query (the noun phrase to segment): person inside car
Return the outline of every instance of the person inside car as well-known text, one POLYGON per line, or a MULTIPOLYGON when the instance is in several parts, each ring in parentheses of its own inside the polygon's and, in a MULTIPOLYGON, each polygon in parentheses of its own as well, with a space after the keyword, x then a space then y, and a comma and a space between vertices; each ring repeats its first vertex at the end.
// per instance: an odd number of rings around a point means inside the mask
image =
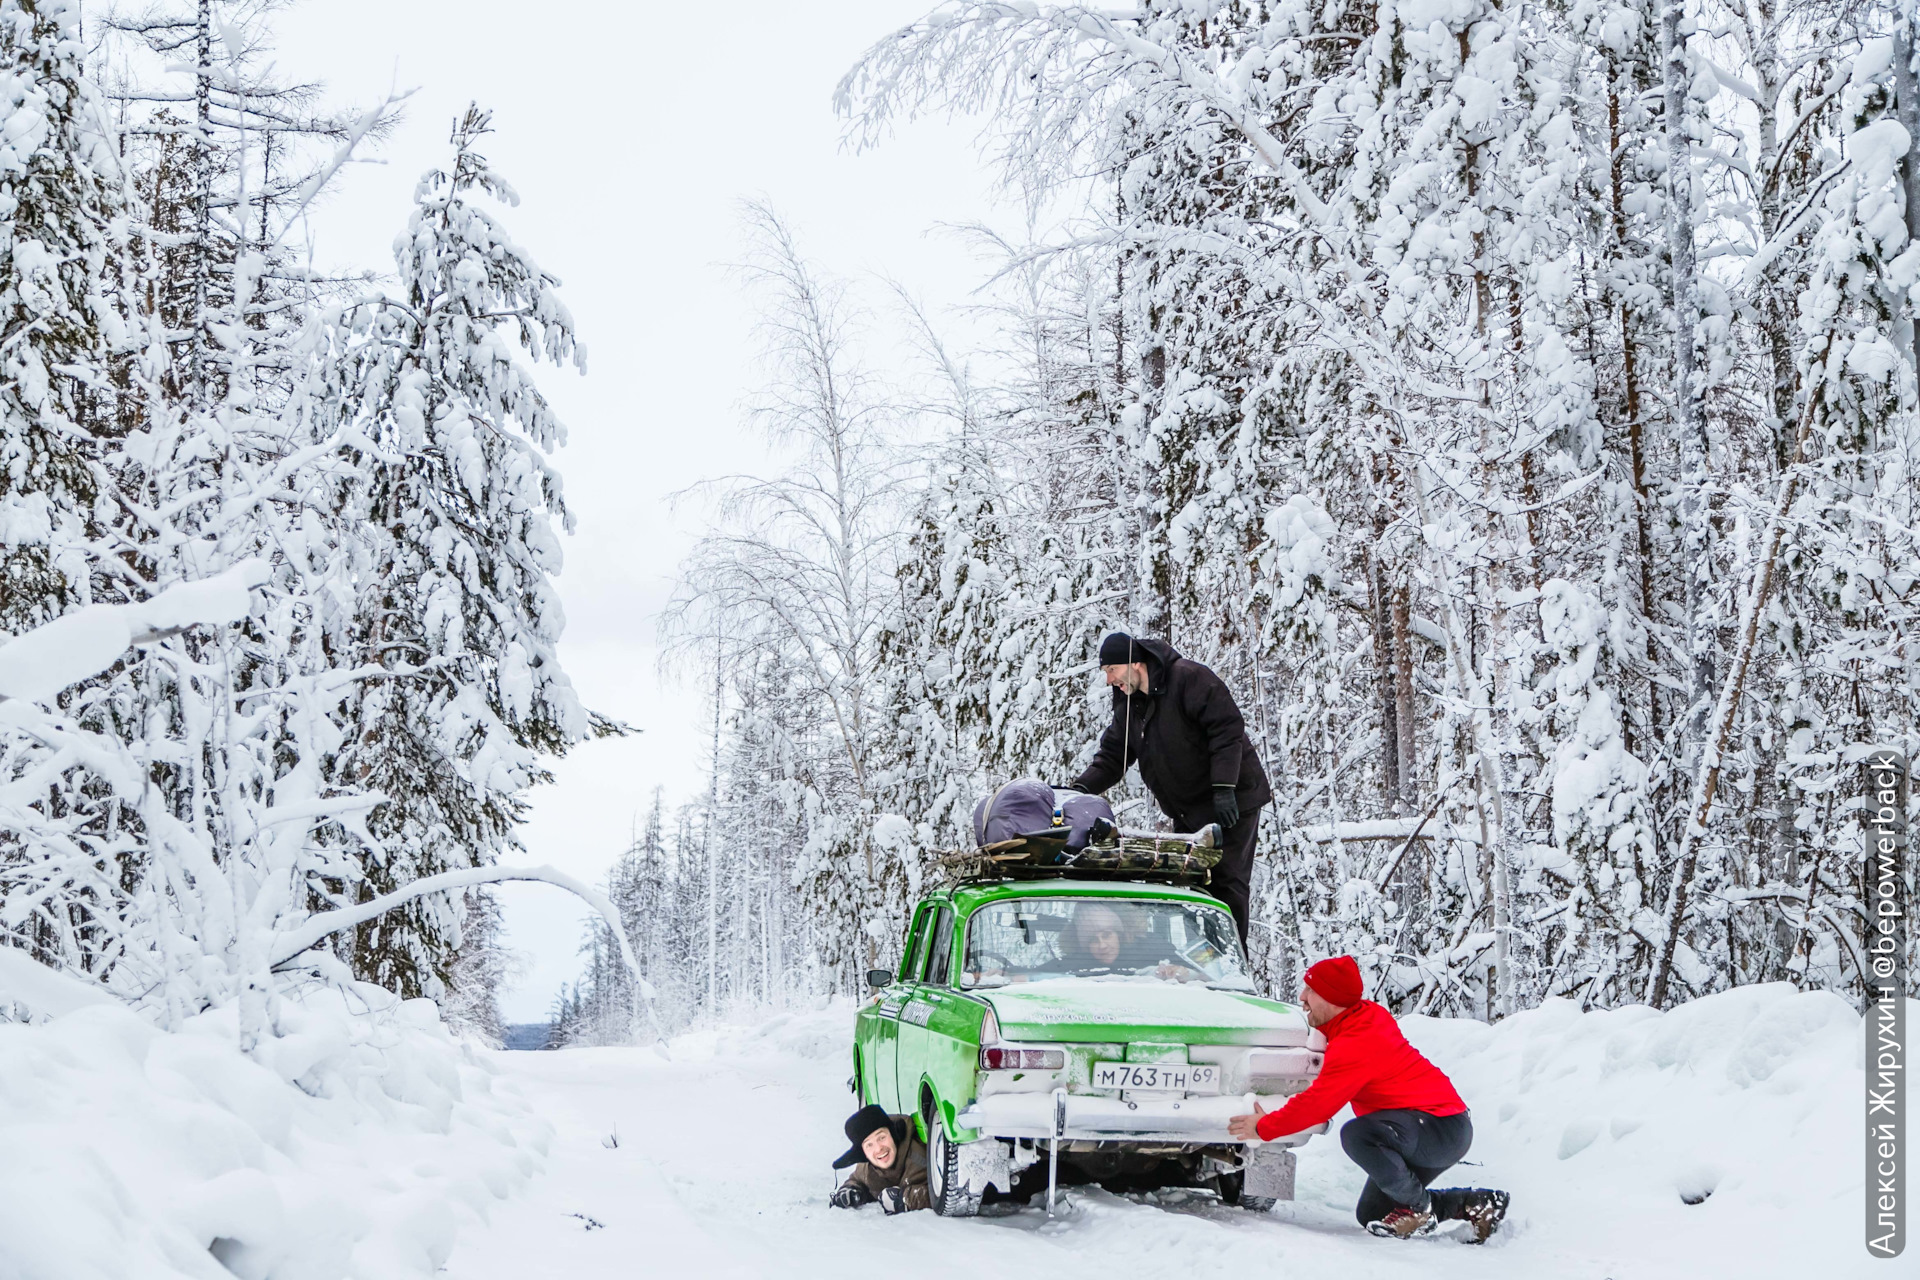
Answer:
POLYGON ((832 1206, 854 1209, 878 1201, 887 1215, 930 1207, 926 1150, 909 1117, 889 1115, 878 1104, 865 1105, 845 1122, 844 1130, 852 1146, 832 1164, 836 1170, 852 1166, 853 1171, 831 1196, 832 1206))
POLYGON ((1120 907, 1098 902, 1082 903, 1076 910, 1058 958, 1041 967, 1048 973, 1136 972, 1151 968, 1163 979, 1182 981, 1202 979, 1206 976, 1178 958, 1151 936, 1143 937, 1137 915, 1120 907))

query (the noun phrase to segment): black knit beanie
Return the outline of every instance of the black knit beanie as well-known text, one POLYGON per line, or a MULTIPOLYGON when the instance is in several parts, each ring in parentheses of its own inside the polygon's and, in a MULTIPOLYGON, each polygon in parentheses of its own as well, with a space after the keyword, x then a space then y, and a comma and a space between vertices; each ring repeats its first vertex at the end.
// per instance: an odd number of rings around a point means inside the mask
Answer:
POLYGON ((1129 634, 1121 632, 1107 634, 1100 646, 1098 660, 1101 667, 1145 661, 1146 653, 1129 634))

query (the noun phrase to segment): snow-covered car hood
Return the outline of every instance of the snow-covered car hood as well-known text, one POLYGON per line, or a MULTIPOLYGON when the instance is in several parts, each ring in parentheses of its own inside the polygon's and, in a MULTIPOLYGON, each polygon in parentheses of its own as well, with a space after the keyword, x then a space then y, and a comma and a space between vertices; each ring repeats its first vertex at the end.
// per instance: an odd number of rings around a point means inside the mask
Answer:
POLYGON ((1244 993, 1156 981, 1127 981, 1064 977, 1015 987, 973 991, 991 1005, 1004 1039, 1020 1041, 1108 1042, 1163 1038, 1177 1042, 1306 1045, 1311 1035, 1303 1013, 1296 1007, 1244 993))

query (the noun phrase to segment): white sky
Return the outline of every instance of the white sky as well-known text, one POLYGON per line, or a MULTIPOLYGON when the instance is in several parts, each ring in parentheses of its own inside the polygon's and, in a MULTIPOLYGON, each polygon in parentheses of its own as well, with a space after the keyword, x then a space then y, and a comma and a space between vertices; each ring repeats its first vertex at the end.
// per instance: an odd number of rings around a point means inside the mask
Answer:
MULTIPOLYGON (((416 89, 399 135, 379 154, 385 164, 354 166, 314 221, 318 265, 387 268, 420 171, 443 162, 449 123, 471 98, 496 112, 488 156, 523 198, 504 218, 511 234, 556 276, 590 353, 588 376, 549 370, 541 382, 572 434, 557 459, 578 524, 559 585, 569 619, 561 656, 586 704, 644 730, 635 738, 587 743, 556 767, 557 783, 537 793, 525 837, 531 859, 598 881, 619 852, 655 784, 664 785, 670 804, 700 790, 706 737, 699 690, 666 684, 656 675, 655 625, 675 568, 705 518, 696 510, 669 511, 668 496, 702 478, 760 466, 765 451, 742 427, 739 406, 755 378, 749 300, 725 268, 743 249, 737 201, 764 195, 791 221, 810 256, 840 275, 886 273, 937 306, 961 302, 983 272, 938 224, 978 221, 994 211, 970 127, 922 124, 863 156, 843 151, 830 92, 864 47, 930 8, 933 0, 737 0, 727 5, 645 0, 310 0, 275 20, 280 63, 296 76, 326 80, 335 101, 370 103, 393 87, 416 89)), ((502 890, 513 945, 528 955, 531 971, 505 1002, 512 1021, 542 1020, 561 984, 573 980, 584 912, 568 895, 541 885, 502 890)))

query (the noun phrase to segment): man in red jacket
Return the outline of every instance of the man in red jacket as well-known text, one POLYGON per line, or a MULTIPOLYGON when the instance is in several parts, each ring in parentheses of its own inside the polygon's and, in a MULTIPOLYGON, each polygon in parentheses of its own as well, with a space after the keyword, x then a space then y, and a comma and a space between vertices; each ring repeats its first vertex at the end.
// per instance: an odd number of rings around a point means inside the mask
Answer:
POLYGON ((1352 956, 1341 956, 1315 963, 1305 974, 1302 995, 1312 1025, 1327 1038, 1322 1068, 1314 1082, 1276 1111, 1233 1117, 1229 1132, 1243 1140, 1271 1140, 1319 1125, 1351 1102, 1356 1117, 1341 1128, 1342 1148, 1369 1176, 1355 1211, 1359 1222, 1374 1234, 1403 1238, 1429 1233, 1439 1221, 1464 1220, 1472 1225, 1474 1243, 1484 1242, 1502 1220, 1510 1197, 1503 1191, 1463 1187, 1429 1192, 1427 1185, 1466 1154, 1473 1138, 1468 1109, 1446 1076, 1407 1042, 1390 1011, 1364 998, 1361 974, 1352 956))

